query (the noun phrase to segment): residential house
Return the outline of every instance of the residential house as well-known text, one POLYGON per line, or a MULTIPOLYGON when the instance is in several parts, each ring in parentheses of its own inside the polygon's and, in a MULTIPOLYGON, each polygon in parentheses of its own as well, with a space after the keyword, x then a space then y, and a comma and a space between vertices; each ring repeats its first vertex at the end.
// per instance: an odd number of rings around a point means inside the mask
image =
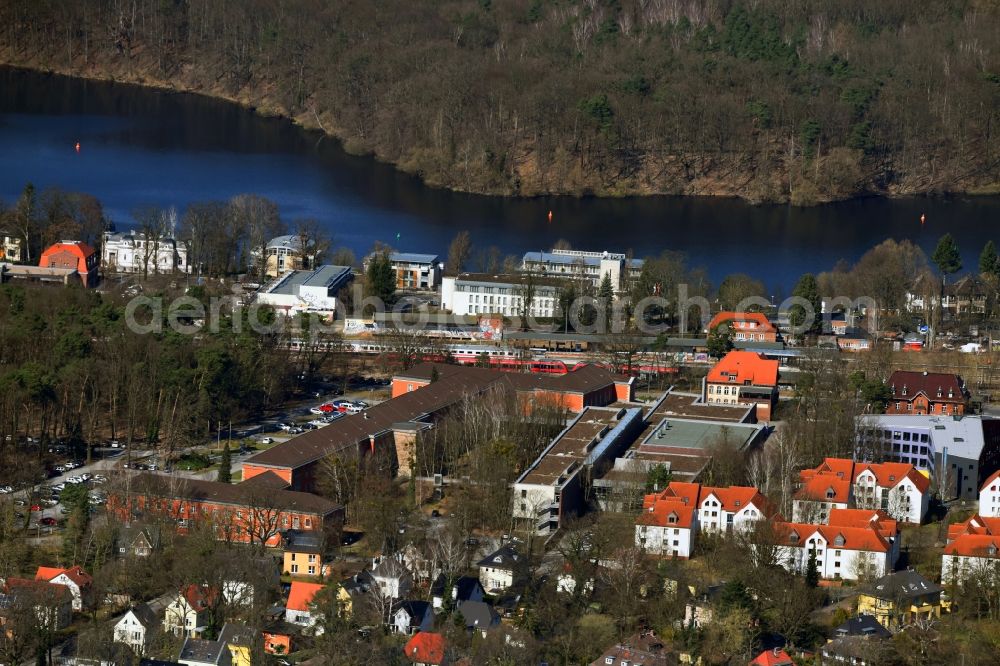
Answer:
POLYGON ((520 578, 525 562, 515 543, 509 543, 502 546, 478 562, 480 582, 485 590, 491 594, 508 589, 520 578))
POLYGON ((95 287, 98 281, 99 258, 95 250, 90 246, 80 241, 70 240, 64 240, 49 246, 42 254, 39 261, 39 268, 71 269, 76 271, 85 287, 95 287))
POLYGON ((408 660, 418 666, 446 666, 448 662, 446 652, 446 640, 442 634, 422 631, 415 634, 408 640, 403 649, 404 655, 408 660))
POLYGON ((262 631, 262 637, 263 649, 266 654, 277 655, 285 655, 290 654, 293 650, 293 637, 298 634, 300 627, 282 621, 267 624, 262 631))
POLYGON ((853 666, 874 666, 883 663, 883 655, 888 647, 887 639, 876 636, 839 636, 832 639, 820 648, 821 665, 826 666, 838 666, 842 664, 853 666))
POLYGON ((136 655, 143 656, 146 652, 156 628, 159 623, 159 619, 149 606, 144 603, 139 603, 128 610, 125 614, 114 626, 113 633, 114 641, 128 645, 136 655))
POLYGON ((668 650, 661 639, 652 631, 645 631, 628 638, 609 647, 595 660, 590 662, 590 666, 619 666, 623 663, 627 666, 672 666, 677 663, 675 656, 668 650))
POLYGON ((148 526, 132 526, 123 528, 118 534, 117 547, 120 556, 131 555, 137 557, 148 557, 160 547, 160 527, 155 525, 148 526))
POLYGON ((170 236, 147 237, 144 233, 136 231, 117 233, 109 231, 104 234, 101 257, 105 272, 160 274, 191 273, 191 266, 188 261, 187 247, 170 236))
POLYGON ((954 374, 907 371, 897 370, 890 377, 888 382, 891 396, 886 410, 887 414, 932 415, 930 414, 951 416, 965 413, 968 394, 962 378, 954 374))
POLYGON ((942 557, 942 583, 959 585, 970 577, 985 576, 992 580, 1000 570, 1000 517, 992 517, 976 515, 961 523, 949 525, 947 541, 942 557))
POLYGON ((860 614, 847 620, 834 629, 834 637, 838 638, 850 636, 855 636, 881 638, 890 638, 893 634, 881 624, 878 621, 874 616, 865 614, 860 614))
POLYGON ((979 492, 979 504, 978 515, 986 517, 1000 517, 1000 469, 989 476, 982 485, 979 492))
POLYGON ((232 666, 231 655, 226 643, 220 640, 209 640, 189 637, 184 640, 176 662, 188 666, 232 666))
POLYGON ((164 630, 177 636, 187 636, 197 638, 207 629, 212 619, 211 615, 217 603, 219 593, 217 589, 205 585, 189 584, 182 588, 172 599, 165 609, 163 624, 164 630))
POLYGON ((826 522, 830 510, 851 508, 880 509, 894 519, 904 523, 919 524, 928 511, 930 480, 910 463, 889 462, 883 463, 862 463, 840 458, 828 458, 815 468, 800 471, 800 486, 793 500, 793 520, 800 522, 826 522))
POLYGON ((9 622, 10 613, 23 613, 32 607, 40 625, 55 631, 65 628, 71 623, 73 597, 68 587, 43 581, 9 577, 4 581, 0 598, 0 626, 9 622))
POLYGON ((315 583, 292 580, 289 595, 286 605, 285 621, 289 623, 307 627, 313 627, 319 619, 317 614, 312 608, 313 599, 317 593, 324 589, 324 585, 315 583))
POLYGON ((866 330, 859 327, 847 327, 842 334, 836 336, 836 345, 839 350, 845 352, 858 352, 869 351, 872 347, 872 335, 866 330))
POLYGON ((457 610, 462 617, 465 623, 466 629, 470 631, 479 631, 484 638, 488 631, 500 624, 500 617, 490 604, 480 601, 464 601, 458 604, 457 610))
POLYGON ((0 230, 0 262, 10 262, 17 263, 22 261, 22 251, 23 239, 6 230, 0 230))
POLYGON ((807 571, 811 553, 815 553, 816 570, 821 578, 856 580, 883 575, 892 569, 895 550, 877 526, 861 527, 847 527, 802 523, 774 523, 773 527, 779 562, 784 568, 795 573, 803 574, 807 571))
POLYGON ((396 277, 396 288, 407 290, 433 290, 440 284, 442 270, 439 256, 431 254, 405 253, 392 253, 389 257, 391 268, 396 277))
POLYGON ((484 591, 479 579, 469 576, 460 576, 452 581, 449 592, 447 577, 441 573, 433 582, 430 589, 433 609, 436 611, 444 607, 446 597, 450 596, 453 606, 466 601, 482 601, 484 597, 484 591))
POLYGON ((940 617, 942 609, 941 586, 929 581, 914 570, 907 570, 886 574, 868 585, 860 593, 858 599, 858 613, 873 616, 883 627, 894 632, 917 621, 940 617))
POLYGON ((353 613, 354 604, 357 600, 370 592, 375 583, 369 571, 363 570, 357 574, 340 582, 337 592, 337 600, 340 616, 349 618, 353 613))
POLYGON ((73 597, 72 607, 74 611, 80 611, 88 604, 92 585, 92 577, 85 572, 80 566, 74 566, 66 569, 55 567, 45 567, 39 566, 35 575, 35 581, 42 581, 67 586, 73 597))
POLYGON ((705 330, 710 333, 725 325, 729 329, 732 340, 737 341, 766 342, 772 343, 777 342, 778 334, 777 328, 771 323, 763 313, 755 312, 743 312, 723 311, 715 315, 708 324, 705 330))
POLYGON ((426 601, 414 600, 403 600, 396 603, 391 611, 389 624, 393 633, 408 635, 412 635, 419 631, 429 631, 433 626, 433 615, 430 604, 426 601))
POLYGON ((226 623, 221 631, 217 640, 225 645, 230 654, 230 663, 234 666, 252 666, 252 651, 255 640, 255 631, 247 625, 232 623, 226 623))
POLYGON ((749 662, 749 666, 795 666, 794 662, 784 649, 777 648, 761 651, 754 659, 749 662))
POLYGON ((323 560, 323 535, 316 532, 305 532, 298 530, 288 530, 284 536, 283 573, 295 576, 319 577, 324 575, 323 560))
POLYGON ((884 510, 891 517, 901 522, 911 524, 920 524, 927 513, 929 506, 929 494, 930 480, 910 464, 893 462, 884 463, 855 463, 853 494, 855 505, 860 508, 884 510))
POLYGON ((899 559, 900 551, 900 531, 899 522, 890 517, 883 510, 857 509, 831 509, 825 523, 831 528, 859 528, 875 530, 890 546, 889 561, 890 567, 894 567, 899 559))
POLYGON ((643 510, 636 520, 635 533, 635 544, 648 552, 657 555, 687 559, 691 556, 698 527, 697 520, 698 512, 696 506, 688 506, 672 497, 664 498, 666 490, 662 493, 645 495, 643 505, 643 510))
POLYGON ((371 575, 373 586, 383 596, 395 599, 399 599, 405 596, 413 587, 412 576, 399 555, 374 557, 371 575))
POLYGON ((712 368, 703 382, 701 401, 708 404, 756 406, 758 421, 769 421, 778 396, 778 375, 779 361, 765 358, 762 354, 749 351, 731 351, 712 368))
MULTIPOLYGON (((278 277, 290 271, 308 269, 312 267, 316 258, 316 254, 308 254, 302 250, 302 238, 296 235, 282 235, 269 240, 264 249, 265 275, 273 278, 278 277)), ((251 250, 251 262, 257 266, 261 256, 261 248, 257 247, 251 250)))
POLYGON ((693 586, 688 586, 690 596, 685 605, 685 614, 683 622, 683 627, 694 629, 701 629, 712 623, 714 615, 713 604, 725 587, 725 582, 711 585, 702 590, 698 590, 693 586))
POLYGON ((995 291, 979 278, 968 274, 942 287, 939 282, 933 281, 927 285, 928 277, 920 276, 906 294, 907 307, 911 310, 925 310, 933 306, 952 316, 961 316, 971 314, 985 314, 990 293, 995 291))

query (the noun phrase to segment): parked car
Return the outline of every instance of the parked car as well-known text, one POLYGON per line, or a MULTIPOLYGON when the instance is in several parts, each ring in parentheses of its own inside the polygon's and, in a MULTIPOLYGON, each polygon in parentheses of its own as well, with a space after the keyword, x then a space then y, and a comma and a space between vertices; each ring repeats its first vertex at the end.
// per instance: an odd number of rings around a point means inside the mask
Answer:
POLYGON ((49 517, 44 517, 39 520, 39 524, 43 526, 50 527, 55 526, 57 523, 56 519, 49 517))
POLYGON ((287 432, 293 428, 294 426, 291 425, 286 423, 279 423, 277 427, 281 430, 287 432))
POLYGON ((30 506, 30 511, 33 512, 38 512, 42 510, 42 508, 40 504, 36 503, 30 506))
POLYGON ((367 409, 370 405, 366 402, 362 400, 354 400, 353 404, 362 408, 363 409, 367 409))
POLYGON ((273 444, 275 440, 273 438, 269 437, 264 437, 259 440, 263 444, 273 444))
POLYGON ((352 403, 347 405, 345 409, 346 413, 350 414, 354 414, 361 413, 365 408, 355 403, 352 403))
POLYGON ((319 415, 324 413, 322 406, 316 406, 309 409, 310 413, 315 415, 319 415))
POLYGON ((159 466, 156 463, 152 463, 148 465, 145 468, 151 471, 155 471, 159 470, 159 466))
POLYGON ((320 419, 324 422, 328 424, 344 416, 344 414, 340 412, 334 412, 320 419))
POLYGON ((13 492, 13 488, 10 485, 6 486, 0 487, 0 494, 8 494, 13 492))

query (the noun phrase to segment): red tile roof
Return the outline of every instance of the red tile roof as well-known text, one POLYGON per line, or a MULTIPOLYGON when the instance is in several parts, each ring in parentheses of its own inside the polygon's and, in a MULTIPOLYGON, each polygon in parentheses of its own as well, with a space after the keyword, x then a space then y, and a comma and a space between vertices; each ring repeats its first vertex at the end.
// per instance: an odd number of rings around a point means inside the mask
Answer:
POLYGON ((871 470, 875 477, 878 487, 893 488, 897 486, 906 478, 910 479, 919 491, 926 492, 930 486, 929 478, 920 473, 910 463, 886 462, 882 463, 860 463, 855 466, 854 480, 866 470, 871 470))
POLYGON ((5 581, 4 590, 9 593, 15 593, 19 589, 29 590, 45 596, 52 600, 62 603, 70 602, 72 598, 71 592, 67 586, 41 581, 10 577, 5 581))
POLYGON ((86 275, 90 269, 88 261, 92 262, 92 258, 95 254, 95 250, 85 243, 77 241, 62 241, 54 244, 48 247, 42 254, 39 261, 39 266, 44 267, 51 267, 53 266, 64 267, 57 263, 53 263, 53 257, 62 253, 66 253, 72 256, 76 261, 76 270, 81 274, 86 275))
POLYGON ((980 488, 980 493, 984 490, 989 486, 1000 480, 1000 469, 988 477, 985 481, 980 488))
POLYGON ((796 493, 794 499, 810 501, 822 501, 846 504, 849 500, 852 482, 850 478, 843 478, 830 474, 817 474, 808 479, 796 493))
POLYGON ((818 532, 830 546, 834 546, 838 536, 843 537, 844 543, 835 547, 847 550, 878 552, 886 552, 890 551, 890 545, 878 531, 870 528, 838 527, 834 526, 800 523, 774 523, 774 530, 779 544, 794 547, 804 547, 809 538, 818 532), (797 542, 790 539, 793 532, 799 536, 797 542))
POLYGON ((828 526, 837 527, 874 528, 886 539, 895 538, 899 533, 898 522, 881 510, 855 509, 835 509, 830 510, 827 522, 828 526))
POLYGON ((662 498, 662 494, 651 494, 644 497, 643 512, 635 521, 639 524, 659 526, 663 527, 668 526, 680 528, 692 528, 696 507, 684 504, 679 498, 673 497, 662 498))
POLYGON ((189 605, 196 611, 200 611, 209 607, 215 603, 217 592, 214 588, 203 585, 190 584, 181 589, 181 593, 189 605))
POLYGON ((789 655, 783 650, 776 648, 772 650, 767 650, 761 653, 750 662, 750 666, 794 666, 794 663, 789 655))
POLYGON ((1000 557, 1000 536, 984 534, 962 534, 944 548, 944 554, 971 557, 990 557, 995 558, 1000 557))
POLYGON ((985 517, 978 514, 961 523, 952 524, 948 526, 948 542, 965 534, 982 535, 1000 535, 1000 517, 985 517))
POLYGON ((324 585, 320 584, 297 581, 292 581, 289 596, 286 606, 287 609, 304 612, 309 611, 309 606, 318 592, 324 588, 324 585))
POLYGON ((89 586, 92 582, 92 577, 85 572, 79 565, 66 569, 55 567, 47 567, 39 566, 34 577, 36 581, 50 581, 63 573, 78 586, 82 588, 89 586))
POLYGON ((731 328, 735 330, 746 331, 772 333, 776 332, 776 328, 774 327, 763 313, 723 311, 715 315, 709 323, 707 327, 707 331, 713 331, 722 324, 729 323, 731 328))
POLYGON ((716 497, 725 511, 735 513, 746 507, 748 504, 752 504, 766 513, 770 507, 767 498, 754 487, 731 486, 727 487, 705 487, 701 488, 698 501, 699 506, 710 496, 716 497))
POLYGON ((731 351, 716 364, 708 373, 707 381, 713 383, 725 383, 743 385, 747 382, 753 386, 777 386, 779 362, 775 360, 768 360, 761 354, 745 351, 731 351))
POLYGON ((446 643, 443 634, 428 632, 418 632, 404 645, 404 655, 412 662, 438 665, 444 663, 446 643))

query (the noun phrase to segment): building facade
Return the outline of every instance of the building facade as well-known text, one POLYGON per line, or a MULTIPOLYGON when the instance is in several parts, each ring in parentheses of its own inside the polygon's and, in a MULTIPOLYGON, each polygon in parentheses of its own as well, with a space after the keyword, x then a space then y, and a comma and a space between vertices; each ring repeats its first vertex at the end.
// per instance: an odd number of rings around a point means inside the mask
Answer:
POLYGON ((405 253, 392 253, 389 257, 391 266, 396 278, 396 289, 411 290, 434 290, 440 285, 442 270, 440 260, 437 255, 429 254, 405 253))
POLYGON ((710 370, 703 383, 702 392, 702 401, 708 404, 756 406, 758 420, 765 421, 770 420, 778 395, 778 375, 779 361, 765 358, 762 354, 748 351, 731 351, 710 370))
POLYGON ((589 282, 594 288, 599 287, 605 275, 609 276, 616 292, 624 289, 641 275, 643 261, 639 259, 632 259, 621 253, 553 249, 549 252, 528 252, 523 256, 521 270, 525 272, 545 276, 589 282))
POLYGON ((338 293, 354 279, 350 267, 328 265, 324 265, 312 270, 297 270, 287 271, 275 280, 261 288, 256 295, 256 302, 274 307, 276 311, 289 315, 311 312, 326 314, 335 312, 337 308, 338 293))
POLYGON ((537 318, 549 318, 563 316, 559 306, 559 296, 563 281, 538 276, 514 275, 494 275, 479 273, 464 273, 457 276, 444 276, 441 283, 441 307, 461 316, 485 314, 518 317, 525 314, 537 318))
POLYGON ((935 415, 951 416, 964 414, 968 395, 962 378, 955 374, 902 371, 894 371, 888 381, 891 396, 886 410, 886 414, 935 415))
POLYGON ((105 272, 162 274, 181 273, 191 273, 191 267, 188 260, 187 246, 173 238, 165 237, 149 239, 140 232, 129 232, 123 233, 105 232, 102 246, 102 262, 105 272))
POLYGON ((39 268, 75 270, 79 276, 84 287, 95 287, 98 281, 99 257, 92 247, 80 241, 70 240, 65 240, 54 244, 47 248, 42 254, 39 261, 39 268))

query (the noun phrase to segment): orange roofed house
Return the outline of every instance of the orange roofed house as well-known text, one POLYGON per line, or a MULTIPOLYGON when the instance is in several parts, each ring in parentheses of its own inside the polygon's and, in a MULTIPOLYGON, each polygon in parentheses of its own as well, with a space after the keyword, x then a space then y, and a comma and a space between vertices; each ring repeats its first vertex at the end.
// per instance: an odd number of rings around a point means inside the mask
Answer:
POLYGON ((88 597, 91 589, 92 579, 79 565, 68 568, 48 567, 39 566, 35 575, 35 581, 43 581, 64 586, 68 588, 73 597, 72 606, 73 611, 81 611, 88 597))
POLYGON ((722 311, 715 315, 707 326, 707 332, 712 332, 724 325, 728 326, 733 340, 742 341, 776 342, 778 332, 776 328, 763 313, 722 311))
POLYGON ((446 664, 446 641, 442 634, 430 632, 418 632, 406 643, 403 649, 405 657, 417 666, 442 666, 446 664))
POLYGON ((986 576, 993 580, 1000 568, 1000 517, 989 517, 977 514, 964 522, 949 526, 947 542, 942 557, 942 582, 946 584, 960 584, 971 576, 986 576))
POLYGON ((886 411, 887 414, 901 414, 924 415, 934 414, 947 415, 964 415, 968 396, 962 378, 954 374, 905 371, 894 371, 888 382, 891 395, 886 411))
POLYGON ((62 241, 52 245, 43 252, 39 261, 39 266, 43 268, 56 268, 73 269, 77 271, 84 286, 89 287, 97 286, 99 257, 94 249, 88 245, 79 241, 62 241))
POLYGON ((709 404, 734 405, 756 405, 758 420, 766 421, 770 420, 778 395, 778 361, 766 359, 762 354, 746 351, 731 351, 711 369, 703 383, 702 401, 709 404))
POLYGON ((888 516, 903 523, 920 524, 928 510, 930 480, 910 463, 862 463, 840 458, 827 458, 815 468, 800 471, 800 486, 793 499, 793 520, 807 522, 826 522, 831 510, 855 508, 884 511, 888 516))

